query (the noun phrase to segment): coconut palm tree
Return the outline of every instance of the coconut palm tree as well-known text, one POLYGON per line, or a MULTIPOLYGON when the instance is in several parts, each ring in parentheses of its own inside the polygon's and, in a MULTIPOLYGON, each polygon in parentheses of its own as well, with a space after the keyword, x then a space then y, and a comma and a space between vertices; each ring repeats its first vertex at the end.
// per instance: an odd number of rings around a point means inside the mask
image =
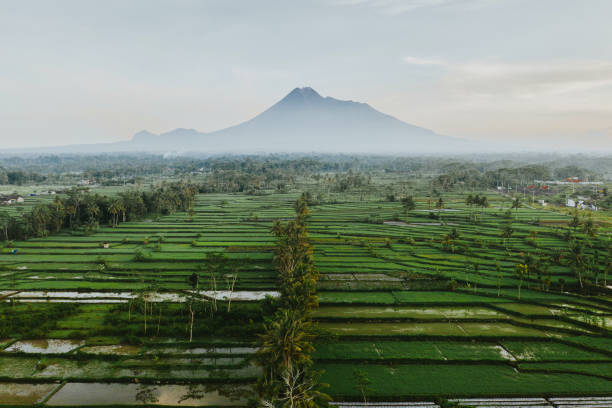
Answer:
POLYGON ((518 288, 518 297, 517 295, 518 300, 520 300, 521 294, 521 287, 524 279, 527 275, 529 271, 529 269, 528 265, 522 264, 517 264, 515 267, 515 273, 518 279, 519 279, 518 288))
POLYGON ((4 234, 4 238, 7 242, 9 239, 8 229, 10 224, 10 216, 9 216, 7 211, 3 209, 0 213, 0 228, 2 228, 4 234))
POLYGON ((408 196, 402 199, 402 205, 406 214, 410 211, 414 210, 416 207, 416 203, 413 197, 412 196, 408 196))
POLYGON ((581 289, 583 288, 582 274, 582 270, 585 265, 585 259, 584 246, 577 239, 572 239, 569 244, 568 251, 566 252, 566 256, 568 264, 572 269, 578 278, 581 289))
POLYGON ((291 370, 295 367, 302 367, 311 364, 310 354, 314 349, 312 342, 314 337, 310 320, 304 320, 300 312, 286 309, 282 309, 277 314, 274 320, 267 324, 263 333, 260 337, 260 346, 256 358, 262 364, 264 385, 273 385, 278 381, 285 370, 291 370))
POLYGON ((111 215, 112 221, 112 227, 114 228, 118 226, 119 219, 119 215, 124 211, 125 211, 125 207, 123 203, 120 199, 115 199, 109 204, 108 211, 111 215))
POLYGON ((522 205, 519 197, 517 197, 513 200, 511 208, 515 209, 515 216, 517 220, 518 218, 518 210, 522 205))
POLYGON ((509 221, 503 226, 501 234, 502 238, 504 238, 504 246, 507 251, 508 244, 508 240, 513 236, 514 230, 512 226, 512 224, 509 219, 509 221))

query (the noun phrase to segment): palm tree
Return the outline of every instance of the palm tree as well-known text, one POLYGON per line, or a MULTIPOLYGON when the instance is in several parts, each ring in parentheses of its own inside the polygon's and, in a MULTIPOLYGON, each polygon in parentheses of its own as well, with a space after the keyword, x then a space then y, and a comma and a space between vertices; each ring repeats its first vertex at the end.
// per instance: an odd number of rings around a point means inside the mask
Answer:
POLYGON ((519 197, 517 197, 513 200, 512 204, 512 208, 515 209, 515 216, 518 220, 518 210, 522 205, 519 197))
POLYGON ((39 236, 46 236, 48 232, 47 227, 51 219, 51 215, 50 211, 48 207, 44 205, 40 206, 35 206, 30 214, 30 227, 34 235, 39 236))
POLYGON ((595 225, 593 221, 592 216, 590 213, 589 215, 585 220, 583 224, 583 229, 586 234, 593 238, 596 236, 596 230, 595 225))
POLYGON ((0 226, 2 229, 4 233, 4 237, 7 242, 9 239, 8 230, 10 223, 10 216, 9 216, 7 211, 3 210, 0 214, 0 226))
POLYGON ((328 406, 327 402, 331 400, 329 396, 319 391, 321 387, 317 380, 317 374, 307 367, 303 368, 294 368, 285 370, 281 375, 283 387, 283 391, 280 400, 283 401, 283 407, 292 408, 312 408, 328 406))
POLYGON ((62 227, 64 223, 65 215, 65 209, 64 205, 62 201, 59 197, 56 197, 51 206, 53 215, 52 214, 54 227, 55 232, 59 232, 62 227))
POLYGON ((412 196, 408 196, 402 199, 402 205, 406 214, 410 211, 414 210, 416 208, 416 204, 414 199, 412 196))
POLYGON ((449 251, 452 253, 456 252, 455 251, 455 241, 451 235, 452 234, 444 234, 442 238, 441 243, 444 250, 449 251))
POLYGON ((507 251, 508 241, 512 236, 514 232, 511 222, 510 221, 503 225, 504 226, 501 233, 502 238, 504 238, 504 246, 507 251))
POLYGON ((100 208, 94 200, 95 199, 91 198, 87 200, 85 207, 85 211, 88 216, 87 218, 89 226, 97 226, 100 212, 100 208))
POLYGON ((501 293, 501 279, 502 271, 500 263, 497 261, 496 260, 495 264, 497 275, 497 290, 498 288, 497 296, 499 297, 501 293))
POLYGON ((292 370, 296 367, 302 367, 311 364, 310 354, 314 349, 312 342, 314 337, 310 321, 303 319, 300 312, 284 309, 277 313, 275 319, 266 325, 264 334, 260 335, 260 346, 256 356, 263 369, 263 380, 265 385, 273 385, 280 377, 285 370, 292 370))
POLYGON ((518 280, 519 278, 518 289, 518 300, 520 300, 521 292, 521 288, 523 281, 525 277, 528 273, 529 269, 528 265, 522 264, 517 264, 515 268, 515 275, 516 273, 518 280))
POLYGON ((474 204, 474 196, 471 195, 473 194, 469 194, 466 198, 466 204, 469 208, 470 207, 474 204))
POLYGON ((584 247, 578 240, 574 239, 569 243, 569 247, 566 255, 568 260, 568 263, 578 278, 581 289, 583 288, 582 275, 582 270, 585 265, 585 258, 584 247))
POLYGON ((119 219, 119 215, 123 212, 125 211, 125 207, 123 203, 120 199, 114 199, 110 204, 108 208, 108 211, 111 215, 113 228, 118 226, 119 219))
POLYGON ((568 226, 573 228, 575 233, 580 224, 581 224, 581 220, 577 210, 575 209, 573 212, 573 214, 572 219, 568 222, 568 226))

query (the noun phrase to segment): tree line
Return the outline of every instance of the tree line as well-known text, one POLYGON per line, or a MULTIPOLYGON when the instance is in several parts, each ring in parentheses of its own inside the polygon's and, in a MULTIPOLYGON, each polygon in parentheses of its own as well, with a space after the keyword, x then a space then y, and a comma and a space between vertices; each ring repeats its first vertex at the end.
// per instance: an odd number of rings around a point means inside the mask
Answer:
POLYGON ((499 163, 499 167, 489 168, 478 163, 459 162, 440 167, 440 173, 432 179, 432 187, 446 192, 459 185, 468 188, 494 188, 500 186, 509 186, 513 187, 532 184, 536 180, 565 180, 569 177, 578 177, 582 179, 596 179, 602 177, 597 172, 573 165, 557 167, 553 164, 537 164, 519 165, 513 162, 499 163))
POLYGON ((28 172, 21 170, 7 170, 0 167, 0 184, 5 185, 22 185, 28 182, 34 182, 38 183, 46 181, 46 176, 36 172, 28 172))
POLYGON ((56 197, 52 202, 36 204, 30 211, 19 214, 11 215, 7 212, 0 213, 1 236, 7 241, 12 240, 23 240, 32 237, 43 237, 66 228, 72 231, 80 230, 85 233, 95 230, 99 225, 108 225, 115 227, 121 222, 138 219, 150 214, 169 214, 179 210, 192 212, 194 200, 198 190, 196 186, 188 182, 181 181, 177 182, 164 183, 149 190, 131 190, 119 193, 115 196, 107 196, 91 192, 88 188, 75 187, 56 197))

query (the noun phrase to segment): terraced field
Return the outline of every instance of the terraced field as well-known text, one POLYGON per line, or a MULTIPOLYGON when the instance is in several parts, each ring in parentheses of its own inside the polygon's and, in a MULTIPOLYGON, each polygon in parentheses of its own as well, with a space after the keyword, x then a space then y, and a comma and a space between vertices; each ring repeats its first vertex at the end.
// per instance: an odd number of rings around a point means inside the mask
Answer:
MULTIPOLYGON (((255 322, 236 321, 234 325, 242 325, 240 336, 233 336, 230 330, 210 332, 210 327, 195 327, 196 337, 191 343, 185 330, 160 335, 159 330, 144 334, 141 314, 125 328, 116 331, 110 317, 120 312, 117 307, 131 305, 143 294, 157 314, 150 325, 170 326, 186 301, 193 283, 189 279, 194 272, 199 275, 199 295, 210 302, 215 298, 226 305, 231 298, 233 313, 249 318, 260 309, 253 301, 275 293, 275 272, 271 263, 274 241, 269 232, 272 219, 291 217, 294 196, 252 197, 243 195, 199 196, 194 217, 182 213, 136 223, 125 223, 116 228, 101 228, 89 237, 64 234, 16 243, 17 256, 5 251, 0 257, 4 270, 0 275, 4 309, 16 314, 45 315, 51 323, 47 332, 33 330, 22 339, 15 337, 0 341, 3 351, 0 356, 0 402, 4 404, 34 404, 82 406, 91 403, 114 405, 155 402, 166 405, 194 405, 202 403, 216 405, 242 405, 252 392, 248 386, 259 374, 249 360, 254 351, 251 345, 260 326, 255 322), (220 262, 227 266, 212 265, 206 254, 224 254, 220 262), (216 280, 213 287, 211 278, 214 273, 216 280)), ((186 327, 187 320, 183 319, 179 326, 186 327)))
POLYGON ((500 225, 508 220, 501 203, 492 198, 493 207, 479 210, 465 208, 463 197, 446 198, 446 210, 432 209, 421 199, 416 210, 405 216, 400 205, 393 203, 352 202, 314 207, 311 218, 311 230, 317 253, 317 264, 324 275, 319 293, 321 305, 315 315, 321 327, 333 334, 333 340, 320 343, 315 354, 318 368, 325 370, 323 381, 330 383, 336 400, 356 400, 361 396, 354 370, 360 370, 370 381, 368 396, 370 400, 393 401, 422 398, 431 400, 436 397, 466 397, 568 395, 609 395, 612 391, 612 376, 601 369, 612 365, 612 345, 610 338, 611 297, 590 298, 558 292, 559 286, 577 284, 569 267, 556 265, 550 271, 550 287, 534 276, 522 285, 520 301, 517 288, 519 281, 513 269, 525 252, 552 253, 567 246, 556 226, 567 225, 568 215, 538 209, 522 208, 510 213, 514 234, 505 243, 500 237, 500 225), (443 248, 440 239, 454 229, 458 232, 457 245, 471 249, 453 253, 443 248), (527 240, 537 232, 537 248, 527 240), (476 211, 478 216, 477 225, 470 219, 476 211))
POLYGON ((100 290, 120 289, 125 290, 139 289, 146 285, 155 284, 168 291, 189 288, 189 276, 195 272, 208 273, 202 268, 206 253, 223 253, 227 259, 235 261, 236 289, 275 289, 275 273, 271 264, 274 241, 269 232, 273 219, 292 217, 291 201, 295 196, 249 197, 244 195, 224 196, 206 195, 199 198, 195 214, 191 220, 184 212, 154 220, 119 224, 118 228, 102 227, 89 236, 60 234, 45 238, 33 239, 15 244, 20 255, 10 255, 8 248, 0 257, 0 261, 11 270, 0 275, 0 284, 3 288, 21 290, 67 290, 71 289, 100 290), (110 248, 103 248, 105 242, 110 248))
MULTIPOLYGON (((570 216, 545 209, 519 208, 506 215, 508 203, 492 195, 490 209, 466 208, 463 196, 445 195, 445 209, 431 209, 426 199, 417 199, 417 208, 406 215, 400 203, 345 195, 332 203, 312 206, 308 222, 317 266, 320 270, 318 324, 327 334, 316 343, 315 364, 335 401, 362 401, 355 370, 360 370, 371 382, 367 391, 367 400, 392 401, 503 397, 549 397, 612 396, 612 297, 604 289, 596 296, 582 296, 560 291, 579 284, 569 266, 552 264, 549 277, 527 276, 522 283, 514 271, 527 252, 549 257, 568 246, 563 237, 570 216), (443 247, 441 238, 455 230, 458 235, 455 251, 443 247), (501 239, 501 226, 510 221, 514 232, 509 239, 501 239)), ((249 361, 263 305, 255 300, 276 293, 276 273, 272 263, 274 243, 270 230, 273 220, 292 218, 295 194, 248 195, 238 194, 200 194, 192 217, 183 213, 102 228, 89 236, 64 234, 14 244, 19 254, 0 253, 0 285, 3 316, 46 316, 46 324, 20 335, 9 325, 0 334, 0 403, 8 405, 41 403, 50 406, 83 406, 98 401, 114 406, 153 403, 161 405, 244 405, 253 392, 249 387, 260 374, 249 361), (231 311, 222 322, 213 319, 194 327, 194 340, 189 343, 187 303, 194 273, 200 274, 199 294, 209 305, 216 298, 223 309, 232 298, 231 311), (139 299, 151 308, 147 329, 142 328, 146 320, 130 306, 139 299)), ((600 241, 605 242, 610 231, 606 218, 598 219, 600 241)))

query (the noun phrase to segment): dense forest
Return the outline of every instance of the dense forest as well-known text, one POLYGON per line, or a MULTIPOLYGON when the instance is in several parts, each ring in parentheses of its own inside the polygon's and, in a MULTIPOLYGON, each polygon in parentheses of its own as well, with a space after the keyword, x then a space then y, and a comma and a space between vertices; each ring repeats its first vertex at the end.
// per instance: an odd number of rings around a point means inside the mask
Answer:
POLYGON ((52 155, 0 156, 0 184, 20 185, 44 181, 50 183, 83 179, 94 179, 103 184, 122 184, 149 177, 179 176, 189 174, 210 174, 212 185, 218 175, 249 175, 261 180, 286 179, 300 175, 343 172, 349 171, 365 173, 369 172, 406 173, 422 176, 434 176, 452 173, 457 180, 482 183, 508 182, 512 183, 537 179, 545 180, 578 177, 582 179, 598 179, 612 177, 612 160, 606 156, 526 154, 522 157, 498 155, 476 155, 451 157, 433 156, 400 157, 384 156, 313 154, 308 155, 288 154, 212 156, 186 156, 139 154, 102 154, 98 155, 52 155))

